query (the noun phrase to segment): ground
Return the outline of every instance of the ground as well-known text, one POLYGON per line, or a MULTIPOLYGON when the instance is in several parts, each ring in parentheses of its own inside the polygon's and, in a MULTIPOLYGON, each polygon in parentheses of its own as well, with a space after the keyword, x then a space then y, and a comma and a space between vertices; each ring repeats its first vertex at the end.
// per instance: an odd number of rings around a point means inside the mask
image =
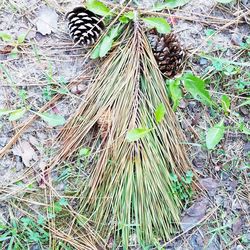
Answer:
MULTIPOLYGON (((250 212, 249 157, 250 153, 249 130, 250 113, 249 109, 250 63, 250 2, 246 0, 224 5, 209 1, 191 1, 185 5, 172 11, 163 11, 160 16, 166 16, 182 43, 189 50, 189 59, 185 68, 206 80, 208 90, 213 99, 220 106, 222 95, 231 101, 227 110, 208 107, 195 99, 183 88, 184 94, 176 113, 186 137, 186 143, 189 147, 189 157, 198 176, 200 185, 204 188, 202 195, 194 197, 182 214, 182 232, 177 233, 168 243, 164 244, 164 249, 249 249, 250 241, 250 212), (223 117, 226 128, 224 136, 214 150, 207 150, 205 143, 205 136, 209 128, 220 122, 223 117)), ((1 0, 0 31, 11 36, 0 39, 0 110, 19 110, 15 113, 6 113, 0 117, 0 149, 4 149, 7 144, 29 119, 47 103, 51 113, 58 115, 66 120, 76 111, 83 99, 88 83, 88 76, 67 90, 65 86, 87 69, 83 57, 89 50, 78 46, 74 46, 68 34, 65 14, 75 6, 81 5, 81 1, 73 1, 1 0), (53 28, 48 27, 44 30, 37 24, 40 16, 45 15, 48 20, 52 20, 53 28), (58 94, 63 94, 59 101, 53 99, 58 94), (26 34, 25 42, 20 38, 22 34, 26 34)), ((50 126, 40 118, 31 120, 30 125, 4 155, 0 160, 0 246, 4 239, 1 233, 2 224, 11 229, 14 221, 28 215, 40 215, 37 209, 50 204, 52 195, 59 198, 58 209, 65 204, 62 197, 70 197, 70 191, 77 187, 77 180, 86 175, 76 163, 75 167, 66 164, 52 172, 51 192, 47 195, 44 186, 44 175, 43 170, 57 146, 54 140, 60 128, 50 126), (44 195, 51 197, 44 199, 44 195)), ((40 241, 33 241, 35 236, 24 232, 21 241, 27 239, 32 249, 46 249, 41 247, 47 235, 39 231, 40 241)), ((152 1, 145 1, 144 6, 150 6, 152 1)))

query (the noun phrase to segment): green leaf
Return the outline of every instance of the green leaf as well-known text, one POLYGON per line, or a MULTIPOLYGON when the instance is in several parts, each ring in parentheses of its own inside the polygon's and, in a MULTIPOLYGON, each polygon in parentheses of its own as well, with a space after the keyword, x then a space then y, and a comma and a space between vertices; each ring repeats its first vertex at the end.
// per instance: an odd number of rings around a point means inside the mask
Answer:
POLYGON ((125 24, 134 19, 134 12, 133 11, 129 11, 129 12, 124 13, 119 19, 120 22, 125 23, 125 24))
POLYGON ((57 213, 61 212, 62 211, 62 207, 60 203, 59 202, 55 202, 54 205, 54 212, 57 213))
POLYGON ((121 29, 121 25, 119 23, 118 25, 111 29, 110 34, 109 36, 113 39, 114 39, 118 36, 121 29))
POLYGON ((13 112, 13 110, 4 109, 0 109, 0 117, 4 115, 7 115, 13 112))
POLYGON ((98 51, 99 53, 98 57, 103 57, 109 52, 112 47, 114 40, 119 34, 120 29, 120 25, 115 26, 117 27, 112 28, 108 35, 107 35, 101 40, 99 49, 100 50, 95 52, 95 57, 97 54, 98 51))
POLYGON ((166 112, 166 109, 163 103, 160 103, 156 109, 155 114, 155 118, 158 124, 159 123, 160 123, 163 119, 166 112))
POLYGON ((25 227, 26 226, 30 225, 34 222, 33 221, 31 218, 27 217, 23 217, 22 216, 21 221, 25 227))
POLYGON ((25 40, 26 36, 26 34, 20 34, 18 37, 17 42, 18 40, 18 44, 22 44, 25 40))
POLYGON ((250 135, 250 128, 249 130, 246 126, 242 126, 242 133, 247 134, 245 135, 250 135))
POLYGON ((191 184, 192 182, 193 177, 194 175, 192 171, 190 169, 188 172, 187 170, 185 182, 187 184, 191 184))
POLYGON ((150 131, 150 129, 146 128, 136 128, 134 129, 133 129, 129 131, 128 132, 126 136, 126 138, 129 142, 133 142, 138 140, 146 136, 150 131))
POLYGON ((204 30, 207 37, 212 36, 216 34, 216 30, 208 28, 209 29, 206 29, 204 30))
POLYGON ((179 105, 180 101, 182 97, 182 92, 180 86, 180 79, 172 80, 173 79, 169 80, 168 79, 167 83, 171 99, 172 99, 173 103, 173 110, 175 111, 179 105))
POLYGON ((97 59, 99 56, 100 52, 101 42, 99 42, 92 51, 90 57, 92 59, 97 59))
POLYGON ((167 2, 161 3, 156 4, 153 8, 152 11, 161 11, 167 8, 168 9, 172 9, 178 7, 180 7, 188 3, 189 2, 191 1, 189 0, 168 0, 167 2))
POLYGON ((99 53, 99 57, 104 57, 109 51, 112 47, 113 42, 113 38, 112 38, 109 36, 105 36, 101 43, 99 53))
POLYGON ((225 4, 233 2, 235 0, 215 0, 219 3, 221 3, 225 4))
POLYGON ((188 92, 190 92, 194 99, 195 99, 205 104, 206 105, 212 106, 213 104, 213 103, 210 96, 208 91, 205 88, 205 82, 201 79, 200 78, 195 76, 191 73, 188 73, 183 76, 184 84, 185 87, 188 92))
POLYGON ((220 142, 223 137, 225 132, 224 119, 217 124, 213 127, 209 128, 206 135, 206 145, 208 149, 214 149, 216 145, 220 142))
POLYGON ((247 135, 250 135, 250 129, 245 126, 244 122, 240 122, 242 123, 238 124, 239 126, 239 130, 243 133, 247 135))
POLYGON ((23 116, 26 112, 26 109, 24 108, 20 109, 18 109, 11 112, 9 116, 9 121, 14 121, 19 119, 23 117, 23 116))
POLYGON ((28 231, 29 237, 29 239, 32 243, 34 241, 35 242, 39 242, 40 240, 40 236, 38 232, 28 231))
POLYGON ((221 98, 221 104, 223 109, 226 114, 230 112, 230 105, 231 103, 229 97, 227 95, 223 95, 221 98))
POLYGON ((109 8, 103 3, 99 1, 95 0, 88 0, 86 5, 87 9, 98 15, 104 16, 111 15, 112 15, 112 14, 109 8))
POLYGON ((44 216, 39 214, 38 216, 37 223, 40 225, 44 225, 45 221, 45 217, 44 216))
POLYGON ((16 59, 18 56, 18 52, 19 52, 17 47, 14 47, 12 50, 10 55, 12 59, 16 59))
POLYGON ((45 113, 35 113, 39 116, 46 122, 47 122, 49 126, 55 127, 56 126, 60 126, 65 124, 65 118, 63 116, 49 113, 47 112, 43 112, 45 113))
POLYGON ((88 148, 81 148, 79 151, 79 156, 88 156, 90 153, 90 149, 88 148))
POLYGON ((3 41, 8 42, 12 40, 12 36, 4 32, 0 32, 0 37, 3 41))
POLYGON ((170 173, 170 179, 174 182, 178 182, 178 178, 176 174, 172 173, 170 173))
POLYGON ((59 200, 59 204, 62 206, 67 206, 68 205, 68 201, 63 197, 59 200))
POLYGON ((169 24, 164 18, 156 17, 148 17, 146 18, 142 18, 142 19, 146 25, 147 25, 151 28, 156 28, 158 32, 163 34, 170 33, 171 29, 170 25, 169 24))

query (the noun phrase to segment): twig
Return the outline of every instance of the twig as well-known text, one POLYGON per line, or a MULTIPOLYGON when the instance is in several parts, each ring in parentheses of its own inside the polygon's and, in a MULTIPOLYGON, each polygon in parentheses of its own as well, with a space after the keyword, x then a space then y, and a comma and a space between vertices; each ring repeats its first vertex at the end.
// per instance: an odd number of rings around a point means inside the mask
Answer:
MULTIPOLYGON (((12 146, 12 145, 16 143, 18 139, 31 125, 39 116, 37 115, 33 115, 33 116, 28 119, 28 120, 24 122, 19 126, 19 130, 16 133, 10 140, 0 151, 0 160, 12 146)), ((38 113, 41 113, 45 111, 53 104, 59 100, 63 95, 64 94, 57 94, 48 102, 38 110, 38 113)), ((73 86, 77 81, 77 79, 82 80, 83 80, 87 77, 82 74, 81 75, 71 82, 70 83, 67 87, 68 91, 72 85, 73 86)))

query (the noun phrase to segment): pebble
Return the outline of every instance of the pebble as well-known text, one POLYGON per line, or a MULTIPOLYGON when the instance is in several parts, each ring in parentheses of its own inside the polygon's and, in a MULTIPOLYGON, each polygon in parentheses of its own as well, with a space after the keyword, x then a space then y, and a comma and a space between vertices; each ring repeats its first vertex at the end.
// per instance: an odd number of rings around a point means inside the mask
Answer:
POLYGON ((208 64, 208 60, 204 58, 201 58, 199 62, 201 66, 202 65, 207 65, 208 64))

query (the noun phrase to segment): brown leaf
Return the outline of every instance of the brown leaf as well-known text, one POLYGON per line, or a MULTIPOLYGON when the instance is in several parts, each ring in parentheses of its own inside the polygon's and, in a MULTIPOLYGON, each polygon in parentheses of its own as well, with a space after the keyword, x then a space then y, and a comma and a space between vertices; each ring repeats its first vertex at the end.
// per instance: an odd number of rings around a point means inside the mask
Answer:
POLYGON ((216 192, 219 185, 217 181, 212 178, 209 177, 209 178, 200 179, 200 183, 207 191, 211 196, 215 195, 216 192))
POLYGON ((15 47, 11 45, 7 45, 1 49, 0 50, 0 54, 7 54, 11 53, 11 52, 14 48, 15 47))
POLYGON ((186 211, 186 215, 182 218, 181 223, 181 227, 183 231, 185 231, 191 228, 197 224, 205 215, 207 209, 208 201, 208 200, 204 198, 205 199, 200 200, 195 203, 186 211))
POLYGON ((239 236, 237 235, 241 234, 242 230, 242 222, 240 218, 238 218, 236 222, 232 225, 233 234, 236 236, 239 236))
POLYGON ((21 157, 23 162, 25 166, 29 166, 32 159, 36 160, 37 159, 37 155, 35 151, 32 146, 31 146, 29 142, 25 141, 22 142, 14 147, 12 151, 14 155, 17 155, 21 157))
POLYGON ((41 33, 42 35, 51 34, 52 30, 54 33, 57 29, 58 14, 53 10, 47 7, 43 7, 45 8, 40 9, 38 15, 38 17, 36 21, 37 31, 41 33))

